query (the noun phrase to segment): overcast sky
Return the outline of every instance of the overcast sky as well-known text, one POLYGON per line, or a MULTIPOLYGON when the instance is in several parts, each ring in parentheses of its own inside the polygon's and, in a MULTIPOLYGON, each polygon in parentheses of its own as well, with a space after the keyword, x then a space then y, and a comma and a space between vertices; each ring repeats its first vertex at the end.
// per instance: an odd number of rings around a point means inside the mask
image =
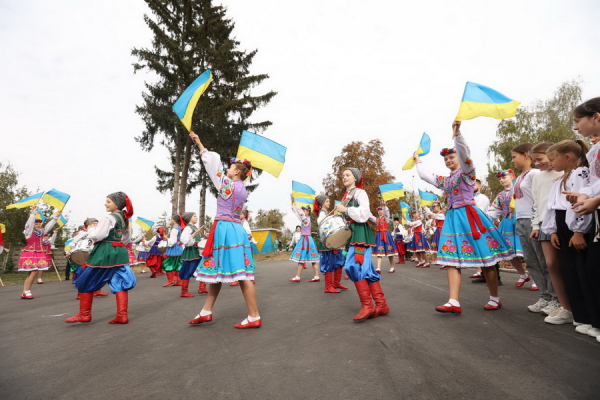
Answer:
MULTIPOLYGON (((271 120, 273 124, 264 135, 288 147, 286 164, 278 180, 264 173, 259 181, 262 186, 249 197, 249 210, 278 208, 288 211, 292 180, 303 182, 319 191, 335 157, 350 141, 380 139, 386 147, 385 166, 410 190, 416 171, 401 172, 401 168, 414 150, 423 131, 432 137, 432 153, 423 159, 434 172, 447 173, 438 150, 451 145, 451 123, 456 114, 466 80, 487 85, 526 105, 538 99, 547 99, 563 81, 582 78, 584 99, 600 95, 600 39, 594 1, 421 1, 311 1, 237 0, 223 2, 235 24, 234 34, 245 50, 259 49, 250 72, 271 75, 255 92, 278 91, 272 103, 253 115, 254 121, 271 120)), ((56 188, 73 196, 66 209, 74 223, 80 224, 86 216, 103 216, 105 195, 122 189, 133 199, 136 215, 155 220, 165 211, 170 212, 170 196, 158 193, 153 166, 169 168, 166 150, 157 145, 151 153, 143 152, 134 140, 143 130, 142 120, 133 110, 140 104, 146 72, 133 75, 131 48, 149 46, 153 36, 142 20, 147 8, 143 1, 126 0, 66 1, 0 0, 0 104, 1 120, 0 163, 10 162, 20 174, 20 183, 32 191, 56 188)), ((462 130, 471 147, 475 164, 485 170, 487 162, 486 149, 494 138, 498 121, 487 117, 464 122, 462 130)), ((187 198, 188 211, 198 211, 199 193, 193 193, 187 198)), ((216 200, 210 199, 206 214, 214 216, 216 200)), ((288 212, 285 222, 290 228, 296 225, 295 217, 288 212)), ((432 188, 415 177, 415 186, 425 190, 432 188)), ((211 137, 201 140, 210 147, 211 137)))

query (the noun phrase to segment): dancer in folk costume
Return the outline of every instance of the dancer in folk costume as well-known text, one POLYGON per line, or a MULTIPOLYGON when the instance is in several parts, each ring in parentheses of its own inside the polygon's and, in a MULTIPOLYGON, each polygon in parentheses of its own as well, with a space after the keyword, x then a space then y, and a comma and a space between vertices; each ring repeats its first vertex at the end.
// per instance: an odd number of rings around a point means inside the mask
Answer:
MULTIPOLYGON (((60 228, 55 229, 52 235, 50 236, 46 234, 44 236, 43 244, 45 248, 46 259, 49 266, 53 264, 53 256, 52 249, 55 248, 54 245, 58 232, 62 228, 58 227, 60 228)), ((42 279, 44 270, 38 270, 37 279, 37 284, 44 284, 42 279)))
MULTIPOLYGON (((424 209, 426 215, 431 217, 432 219, 435 230, 431 238, 430 245, 431 252, 437 255, 439 244, 440 237, 443 226, 445 219, 445 215, 441 209, 441 205, 439 201, 435 201, 432 205, 432 210, 425 206, 424 209)), ((446 267, 442 265, 441 269, 445 269, 446 267)))
POLYGON ((427 260, 426 253, 430 251, 430 247, 423 233, 423 223, 420 214, 417 210, 412 210, 412 221, 407 221, 407 225, 413 229, 413 239, 408 245, 408 250, 413 252, 418 262, 415 267, 420 268, 426 268, 430 267, 430 263, 427 260))
POLYGON ((163 285, 163 287, 172 286, 181 286, 181 281, 178 274, 181 267, 181 257, 183 250, 181 239, 182 227, 181 229, 182 220, 179 215, 173 215, 171 222, 172 226, 169 237, 167 241, 168 248, 165 254, 166 258, 163 262, 163 267, 167 275, 167 283, 163 285))
POLYGON ((155 278, 160 273, 165 256, 158 250, 158 246, 161 241, 164 240, 164 228, 160 226, 157 230, 157 234, 151 239, 146 243, 150 248, 148 258, 146 264, 152 272, 150 278, 155 278))
MULTIPOLYGON (((255 245, 259 242, 252 236, 252 232, 248 221, 249 215, 249 210, 245 209, 244 209, 240 215, 241 223, 248 236, 248 240, 250 241, 251 245, 252 246, 253 243, 255 245)), ((234 281, 236 282, 232 282, 229 286, 236 286, 240 284, 240 281, 234 281)), ((255 279, 251 282, 255 283, 255 279)), ((253 249, 251 246, 252 251, 253 249)))
POLYGON ((522 287, 524 283, 530 281, 530 278, 523 267, 521 259, 523 253, 520 239, 516 232, 516 219, 514 207, 514 182, 516 175, 512 169, 502 171, 498 171, 496 175, 504 189, 499 193, 491 204, 488 210, 488 215, 494 222, 504 239, 508 249, 512 252, 513 256, 511 263, 520 275, 519 279, 516 284, 516 287, 522 287))
POLYGON ((140 235, 137 239, 132 242, 136 244, 135 251, 137 251, 136 259, 134 264, 141 264, 141 268, 140 273, 146 273, 145 268, 149 250, 146 243, 145 232, 142 231, 140 235))
POLYGON ((388 314, 390 310, 379 282, 381 277, 375 270, 371 258, 372 249, 375 245, 375 239, 368 223, 369 219, 374 222, 375 218, 370 211, 370 203, 367 194, 363 189, 362 173, 356 168, 348 168, 342 172, 342 181, 346 189, 342 202, 336 205, 336 210, 342 213, 349 224, 352 231, 345 265, 346 273, 354 283, 362 305, 360 311, 353 319, 357 321, 388 314), (374 299, 376 306, 372 305, 374 299))
POLYGON ((398 262, 395 264, 404 264, 405 262, 406 249, 405 246, 404 239, 408 232, 404 227, 401 222, 400 218, 394 218, 394 238, 398 255, 398 262))
MULTIPOLYGON (((93 228, 97 226, 99 221, 94 218, 88 218, 84 221, 83 228, 75 237, 73 241, 70 246, 73 250, 79 242, 88 238, 88 231, 93 228)), ((86 264, 80 265, 76 264, 75 273, 73 274, 73 278, 72 282, 76 287, 78 277, 80 276, 86 267, 86 264)), ((94 297, 104 297, 109 295, 101 291, 101 289, 97 289, 93 294, 94 297)), ((77 296, 77 300, 80 300, 80 294, 78 291, 77 296)))
POLYGON ((436 307, 436 311, 447 313, 462 313, 459 300, 461 281, 461 268, 482 267, 490 293, 490 300, 483 308, 487 310, 497 310, 501 305, 498 293, 498 280, 494 265, 500 261, 513 259, 513 253, 505 244, 503 237, 486 215, 474 205, 474 186, 476 178, 476 170, 470 155, 469 147, 459 130, 460 122, 455 120, 453 125, 455 149, 443 149, 441 153, 447 166, 452 173, 447 177, 436 175, 428 171, 422 163, 418 155, 414 156, 419 176, 425 181, 445 191, 448 196, 448 209, 440 237, 437 264, 447 267, 450 297, 446 304, 436 307))
POLYGON ((44 271, 49 269, 49 265, 47 255, 47 249, 44 243, 44 236, 52 229, 61 213, 56 213, 50 221, 42 228, 42 219, 36 219, 36 214, 38 207, 34 206, 26 223, 24 233, 27 243, 22 251, 19 263, 18 272, 28 272, 27 278, 25 280, 21 299, 32 299, 34 298, 31 292, 31 287, 37 275, 38 271, 44 271))
POLYGON ((377 257, 377 263, 376 272, 380 274, 381 272, 381 264, 384 256, 389 258, 390 268, 389 273, 393 273, 395 272, 393 260, 394 256, 398 254, 391 234, 388 229, 388 225, 390 220, 390 212, 388 206, 382 206, 377 208, 378 216, 376 219, 376 228, 377 232, 375 240, 376 244, 373 250, 373 254, 377 257))
POLYGON ((247 318, 234 326, 239 329, 258 328, 262 325, 257 306, 255 285, 251 282, 254 278, 255 265, 248 236, 241 224, 240 215, 247 198, 247 192, 243 179, 251 177, 252 169, 250 161, 239 159, 231 159, 231 165, 225 175, 222 169, 222 163, 219 154, 207 150, 200 141, 197 135, 191 132, 190 136, 194 142, 200 149, 201 158, 208 175, 218 192, 217 205, 217 212, 205 247, 202 254, 202 259, 195 273, 197 280, 209 283, 209 292, 201 312, 188 323, 195 324, 212 321, 212 310, 222 286, 223 282, 241 281, 240 285, 248 310, 247 318))
MULTIPOLYGON (((343 255, 343 249, 329 249, 325 247, 321 241, 319 241, 318 249, 320 258, 320 270, 325 277, 325 293, 340 293, 339 289, 346 290, 349 288, 341 284, 342 270, 345 263, 345 259, 343 255)), ((317 220, 318 226, 328 215, 328 211, 330 207, 330 199, 324 195, 320 195, 315 197, 314 206, 315 212, 318 212, 318 216, 317 220)))
POLYGON ((319 252, 315 243, 311 235, 311 220, 310 215, 311 211, 310 207, 298 207, 294 200, 291 208, 301 222, 301 233, 302 237, 295 247, 290 258, 290 260, 298 263, 297 273, 294 278, 289 279, 290 282, 299 283, 301 274, 303 269, 306 268, 306 263, 311 262, 313 267, 314 277, 308 282, 320 282, 318 265, 319 257, 319 252))
MULTIPOLYGON (((181 216, 183 229, 181 236, 181 241, 185 247, 181 256, 182 264, 179 275, 182 281, 182 288, 180 297, 194 297, 188 290, 190 280, 199 265, 201 258, 200 251, 198 245, 200 238, 199 234, 201 230, 196 228, 195 225, 198 221, 198 215, 192 212, 186 212, 181 216)), ((199 292, 208 293, 205 282, 200 282, 199 292)))
POLYGON ((129 265, 129 258, 125 245, 130 241, 131 233, 127 221, 134 214, 133 206, 128 196, 123 192, 115 192, 107 196, 105 207, 110 214, 102 219, 95 227, 88 230, 87 238, 95 241, 95 245, 88 258, 86 267, 82 273, 77 279, 77 288, 80 293, 80 313, 64 321, 68 323, 83 322, 90 322, 93 294, 108 282, 112 292, 116 295, 117 307, 117 316, 108 323, 113 324, 128 324, 128 291, 135 287, 136 279, 129 265))

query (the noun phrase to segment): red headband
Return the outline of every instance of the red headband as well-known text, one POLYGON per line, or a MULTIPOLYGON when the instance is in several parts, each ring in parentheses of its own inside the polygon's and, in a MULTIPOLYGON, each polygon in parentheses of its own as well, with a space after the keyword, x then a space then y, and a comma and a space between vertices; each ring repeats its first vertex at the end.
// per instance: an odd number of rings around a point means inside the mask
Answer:
POLYGON ((317 200, 317 198, 315 198, 314 201, 313 205, 315 213, 316 212, 318 212, 321 208, 317 200))
POLYGON ((360 189, 363 189, 363 178, 362 175, 360 180, 356 185, 356 187, 360 189))
POLYGON ((185 222, 184 218, 183 220, 183 215, 179 215, 179 220, 180 218, 179 225, 180 227, 182 231, 183 231, 183 229, 187 226, 187 222, 185 222))

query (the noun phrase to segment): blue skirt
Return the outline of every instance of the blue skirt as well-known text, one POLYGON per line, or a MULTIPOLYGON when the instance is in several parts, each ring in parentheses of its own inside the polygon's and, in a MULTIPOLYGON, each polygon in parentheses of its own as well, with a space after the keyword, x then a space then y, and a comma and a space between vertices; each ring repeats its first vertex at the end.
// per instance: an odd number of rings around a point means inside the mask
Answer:
POLYGON ((320 256, 320 271, 323 273, 328 273, 332 272, 336 269, 344 267, 345 261, 342 250, 325 250, 319 252, 320 256))
POLYGON ((513 252, 513 257, 523 256, 522 246, 519 238, 516 232, 516 218, 503 218, 498 228, 505 241, 507 245, 513 252))
POLYGON ((412 240, 407 246, 407 250, 413 252, 424 252, 430 251, 430 247, 423 233, 421 232, 415 232, 412 240))
POLYGON ((397 255, 397 250, 396 250, 394 241, 390 232, 387 231, 383 232, 378 231, 376 237, 375 242, 376 240, 376 245, 372 251, 373 255, 378 256, 393 256, 397 255), (383 241, 384 234, 387 242, 383 241))
POLYGON ((439 242, 441 234, 441 228, 436 228, 434 233, 431 239, 430 248, 431 252, 433 252, 437 253, 438 249, 439 242))
POLYGON ((366 279, 369 284, 379 281, 381 277, 376 271, 371 259, 372 247, 365 247, 364 258, 363 264, 358 263, 355 258, 355 246, 351 245, 348 251, 345 264, 345 269, 348 276, 353 282, 360 281, 366 279))
POLYGON ((80 276, 78 276, 76 285, 78 292, 85 293, 94 292, 101 289, 107 282, 113 294, 121 291, 133 289, 136 285, 136 278, 129 265, 108 268, 96 268, 88 267, 84 269, 80 276))
POLYGON ((512 250, 508 248, 503 237, 489 218, 478 207, 473 207, 486 230, 477 240, 473 237, 467 215, 466 207, 449 209, 440 236, 436 265, 451 266, 458 268, 489 267, 494 265, 501 261, 508 261, 514 258, 512 250))
POLYGON ((181 256, 183 252, 183 246, 176 244, 168 248, 165 254, 167 256, 181 256))
POLYGON ((315 243, 311 236, 302 236, 292 252, 290 260, 298 263, 302 263, 309 262, 314 263, 319 261, 319 252, 315 243))
POLYGON ((148 259, 149 255, 149 252, 141 251, 139 253, 138 251, 137 260, 139 262, 144 262, 148 259))
POLYGON ((210 257, 202 257, 199 264, 194 273, 197 281, 201 281, 209 283, 232 282, 243 280, 254 280, 254 275, 255 263, 252 256, 251 247, 247 234, 241 224, 229 221, 219 220, 214 232, 213 252, 210 257))
POLYGON ((200 262, 200 261, 199 257, 198 259, 190 260, 186 260, 182 261, 182 264, 180 269, 179 274, 180 279, 185 280, 190 280, 197 268, 200 262))

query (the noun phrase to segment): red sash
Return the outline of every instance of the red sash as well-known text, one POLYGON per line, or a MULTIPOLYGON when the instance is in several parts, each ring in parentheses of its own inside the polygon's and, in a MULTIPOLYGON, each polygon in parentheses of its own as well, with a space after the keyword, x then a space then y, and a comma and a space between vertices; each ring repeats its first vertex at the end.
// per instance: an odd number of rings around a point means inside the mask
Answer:
POLYGON ((481 236, 481 233, 487 232, 486 228, 484 227, 478 214, 472 205, 466 205, 466 211, 470 228, 474 239, 478 240, 481 236), (476 229, 479 228, 479 230, 476 229))
POLYGON ((215 220, 212 226, 204 249, 202 253, 202 256, 207 258, 211 257, 213 253, 214 235, 218 220, 215 220))

